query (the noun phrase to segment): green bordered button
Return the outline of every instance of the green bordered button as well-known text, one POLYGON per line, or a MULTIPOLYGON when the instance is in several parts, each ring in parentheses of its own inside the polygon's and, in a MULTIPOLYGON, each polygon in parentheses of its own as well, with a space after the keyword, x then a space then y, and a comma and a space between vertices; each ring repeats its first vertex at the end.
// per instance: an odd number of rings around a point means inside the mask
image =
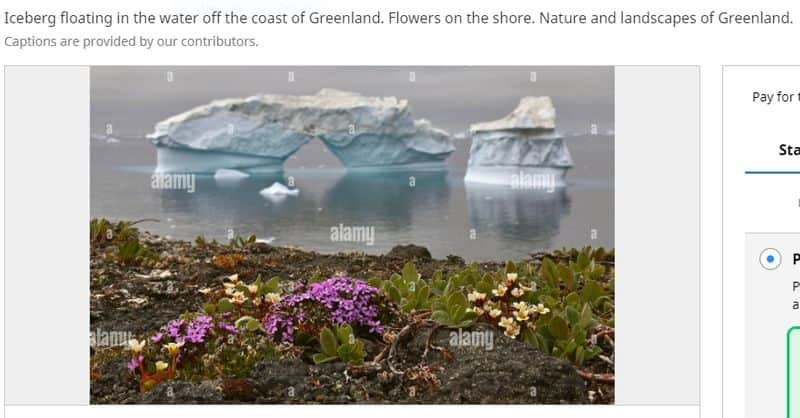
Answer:
POLYGON ((796 326, 789 329, 787 333, 787 418, 800 418, 800 326, 796 326))

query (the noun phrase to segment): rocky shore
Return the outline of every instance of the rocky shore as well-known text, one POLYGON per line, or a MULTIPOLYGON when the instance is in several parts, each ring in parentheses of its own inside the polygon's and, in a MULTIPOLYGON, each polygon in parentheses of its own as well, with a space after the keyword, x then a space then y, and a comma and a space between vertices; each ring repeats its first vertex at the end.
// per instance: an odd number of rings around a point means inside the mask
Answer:
MULTIPOLYGON (((478 322, 467 329, 491 337, 491 347, 453 344, 454 330, 435 324, 422 311, 401 316, 410 322, 387 325, 396 340, 361 338, 367 360, 359 366, 337 362, 316 364, 292 348, 279 347, 283 355, 264 357, 242 374, 203 379, 180 374, 144 392, 129 366, 130 354, 117 336, 144 338, 187 312, 203 312, 204 289, 218 288, 226 277, 235 274, 244 281, 277 277, 282 290, 323 278, 346 276, 363 280, 389 279, 411 261, 423 280, 440 272, 444 277, 462 271, 469 265, 457 255, 436 261, 423 246, 399 245, 385 255, 345 254, 322 254, 291 247, 277 247, 242 238, 229 244, 203 241, 190 242, 164 239, 136 229, 133 224, 93 221, 91 235, 90 285, 91 375, 91 400, 92 404, 119 403, 512 403, 557 404, 614 403, 613 341, 608 338, 609 328, 593 328, 593 341, 605 354, 577 366, 568 360, 545 354, 519 339, 508 338, 494 325, 478 322)), ((574 253, 562 252, 551 254, 532 254, 528 260, 518 260, 536 270, 546 257, 569 263, 574 253)), ((504 269, 505 263, 487 262, 473 266, 483 273, 504 269)), ((597 262, 613 273, 613 255, 600 257, 597 262)), ((598 281, 607 290, 608 282, 598 281)))

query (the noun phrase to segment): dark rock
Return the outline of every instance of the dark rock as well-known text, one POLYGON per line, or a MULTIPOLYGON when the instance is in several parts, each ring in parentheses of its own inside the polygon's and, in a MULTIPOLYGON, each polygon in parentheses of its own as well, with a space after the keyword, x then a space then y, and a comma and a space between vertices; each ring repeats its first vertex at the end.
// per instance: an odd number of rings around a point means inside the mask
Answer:
POLYGON ((281 360, 267 359, 256 364, 251 371, 249 376, 260 396, 268 403, 291 403, 296 402, 306 394, 307 390, 308 366, 299 359, 285 359, 281 360))
POLYGON ((220 386, 222 390, 224 399, 228 401, 249 402, 254 402, 257 398, 257 392, 253 382, 248 379, 236 379, 232 378, 230 379, 223 379, 220 386))
POLYGON ((142 395, 138 403, 147 404, 216 404, 223 403, 223 394, 222 389, 211 381, 198 383, 179 381, 168 381, 160 384, 151 390, 142 395))
POLYGON ((97 379, 91 382, 90 387, 91 403, 95 404, 114 403, 123 403, 127 400, 138 395, 139 391, 139 383, 126 367, 130 357, 118 356, 107 361, 100 366, 98 371, 99 375, 97 379))
POLYGON ((431 260, 432 257, 428 249, 424 247, 411 244, 406 245, 398 245, 392 248, 386 256, 392 258, 397 258, 406 261, 415 260, 431 260))
MULTIPOLYGON (((433 349, 428 353, 429 363, 439 363, 443 369, 438 378, 441 384, 435 392, 423 393, 427 400, 439 403, 496 403, 583 404, 588 402, 586 385, 569 362, 546 355, 522 342, 506 337, 499 331, 488 325, 479 325, 464 332, 477 332, 483 334, 484 342, 489 341, 487 333, 491 333, 491 345, 451 345, 453 338, 459 335, 457 330, 436 329, 430 340, 433 345, 445 348, 453 360, 449 360, 433 349)), ((423 329, 416 333, 408 344, 406 356, 413 358, 421 357, 431 329, 423 329)))

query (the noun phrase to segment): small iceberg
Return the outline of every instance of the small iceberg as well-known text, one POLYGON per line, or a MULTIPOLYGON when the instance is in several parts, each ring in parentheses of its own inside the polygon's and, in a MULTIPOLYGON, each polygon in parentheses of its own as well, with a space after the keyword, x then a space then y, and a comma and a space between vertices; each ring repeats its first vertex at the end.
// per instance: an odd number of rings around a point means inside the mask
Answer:
POLYGON ((565 178, 566 173, 573 165, 573 160, 561 134, 556 129, 556 112, 551 99, 545 97, 523 97, 514 111, 505 117, 495 121, 472 124, 470 128, 472 142, 465 182, 507 186, 513 189, 552 190, 566 185, 565 178))
POLYGON ((273 197, 296 196, 299 194, 299 189, 291 189, 284 185, 279 182, 275 182, 269 187, 261 190, 259 193, 262 196, 270 198, 273 197))
POLYGON ((215 172, 214 177, 215 180, 237 180, 246 178, 250 176, 248 173, 239 170, 231 169, 220 169, 215 172))

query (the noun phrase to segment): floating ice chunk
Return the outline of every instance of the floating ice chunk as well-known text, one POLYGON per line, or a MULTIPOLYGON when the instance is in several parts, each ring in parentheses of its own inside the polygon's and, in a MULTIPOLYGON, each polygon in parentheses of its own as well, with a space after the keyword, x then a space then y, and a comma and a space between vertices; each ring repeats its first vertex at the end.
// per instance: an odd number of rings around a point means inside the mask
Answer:
POLYGON ((274 197, 291 196, 295 196, 299 195, 299 189, 291 189, 287 187, 281 183, 275 181, 270 187, 260 190, 259 194, 265 197, 274 197))
POLYGON ((213 172, 220 168, 242 168, 259 167, 280 170, 286 158, 291 158, 298 149, 313 139, 318 139, 347 167, 378 167, 437 162, 444 166, 443 162, 455 149, 453 141, 447 132, 437 128, 425 119, 414 119, 407 101, 393 97, 371 97, 324 88, 315 95, 260 95, 245 98, 218 100, 171 117, 157 124, 153 133, 148 136, 158 149, 158 171, 197 172, 213 172))
POLYGON ((250 176, 250 174, 239 170, 231 169, 218 169, 214 175, 215 180, 236 180, 246 178, 250 176))
POLYGON ((470 128, 472 142, 467 172, 465 178, 465 182, 504 185, 516 189, 533 189, 563 187, 566 171, 573 166, 573 160, 563 138, 555 129, 556 112, 549 97, 524 97, 514 111, 505 117, 496 121, 473 124, 470 128))

